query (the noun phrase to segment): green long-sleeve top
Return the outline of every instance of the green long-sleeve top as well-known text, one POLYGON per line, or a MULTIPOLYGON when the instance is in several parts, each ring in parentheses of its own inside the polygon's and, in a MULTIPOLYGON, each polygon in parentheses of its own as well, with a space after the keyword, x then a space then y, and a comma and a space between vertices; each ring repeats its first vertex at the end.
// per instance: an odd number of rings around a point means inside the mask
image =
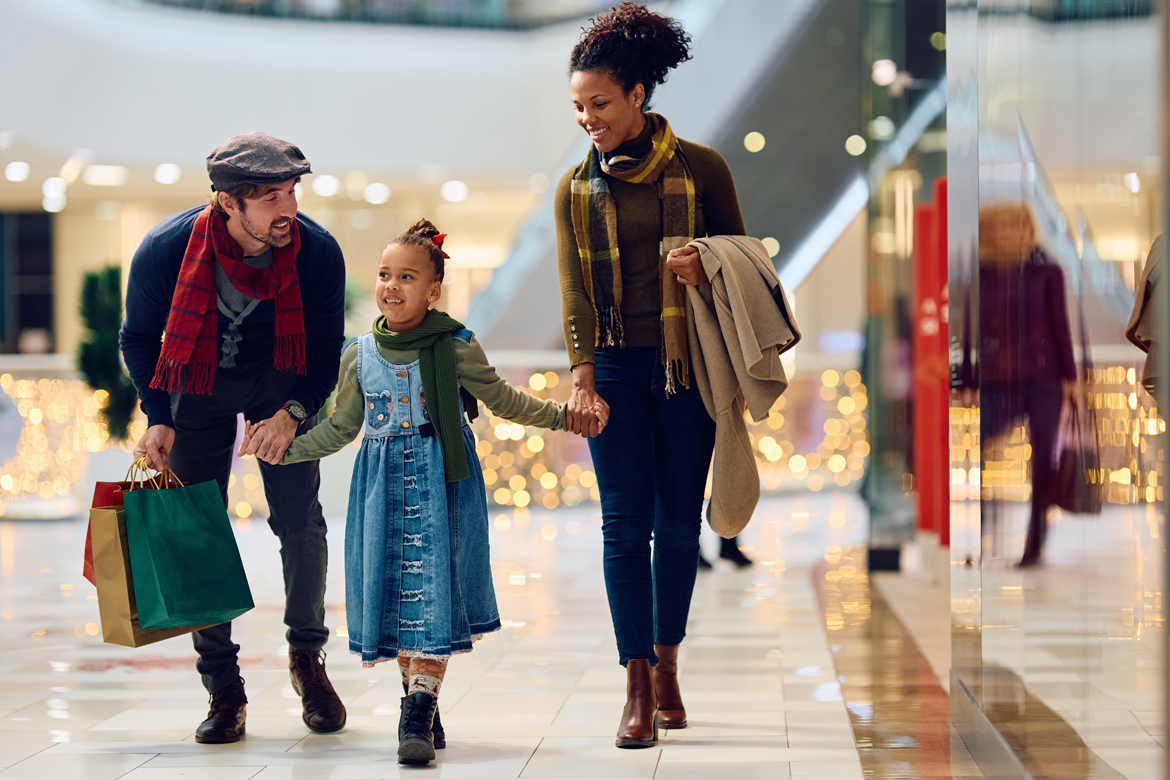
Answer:
MULTIPOLYGON (((565 405, 551 400, 543 400, 522 391, 506 382, 489 363, 481 345, 473 336, 469 342, 459 338, 454 339, 457 364, 457 375, 460 386, 486 405, 495 415, 523 425, 558 430, 565 430, 565 405)), ((321 458, 336 452, 355 439, 361 431, 365 416, 364 395, 359 381, 357 361, 359 345, 355 342, 346 348, 341 357, 335 411, 326 421, 305 434, 296 438, 280 463, 288 464, 321 458)), ((394 364, 409 364, 418 359, 418 350, 391 350, 378 343, 379 354, 388 362, 394 364)))
MULTIPOLYGON (((626 346, 659 346, 661 342, 660 242, 662 235, 662 219, 657 186, 624 182, 607 175, 605 179, 617 209, 617 233, 622 284, 621 315, 626 346)), ((558 265, 562 298, 563 328, 571 366, 594 361, 596 342, 596 313, 584 287, 582 266, 571 216, 571 182, 579 167, 567 171, 558 184, 555 196, 558 265)), ((696 191, 696 238, 718 235, 745 235, 745 230, 731 173, 724 159, 714 149, 679 139, 679 148, 694 179, 696 191)), ((649 151, 652 126, 648 123, 640 136, 621 145, 606 157, 622 154, 639 158, 649 151)))

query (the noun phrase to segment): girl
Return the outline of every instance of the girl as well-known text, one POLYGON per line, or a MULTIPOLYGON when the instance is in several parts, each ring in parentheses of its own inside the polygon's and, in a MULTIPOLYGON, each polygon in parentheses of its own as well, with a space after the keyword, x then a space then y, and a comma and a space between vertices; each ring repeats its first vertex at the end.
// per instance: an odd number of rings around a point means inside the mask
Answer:
MULTIPOLYGON (((523 393, 498 376, 470 331, 444 313, 428 307, 440 298, 446 255, 440 248, 445 237, 428 220, 421 220, 383 249, 375 289, 380 315, 369 332, 343 350, 335 412, 323 425, 294 440, 281 464, 321 458, 341 449, 364 429, 365 436, 352 479, 345 539, 346 603, 350 650, 361 657, 364 667, 397 657, 406 693, 401 708, 398 757, 401 763, 426 764, 446 742, 435 704, 450 655, 470 652, 474 641, 501 628, 490 572, 485 486, 464 404, 479 399, 498 416, 526 425, 565 430, 565 405, 523 393)), ((607 412, 597 409, 598 425, 605 425, 607 412)))

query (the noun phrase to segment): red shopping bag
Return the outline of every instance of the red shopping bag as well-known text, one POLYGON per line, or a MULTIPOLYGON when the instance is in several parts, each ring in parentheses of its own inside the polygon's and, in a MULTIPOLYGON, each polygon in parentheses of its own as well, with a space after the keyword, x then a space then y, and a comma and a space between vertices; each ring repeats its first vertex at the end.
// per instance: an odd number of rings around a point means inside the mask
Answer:
MULTIPOLYGON (((124 505, 123 494, 136 484, 141 488, 161 489, 178 485, 171 485, 169 472, 161 476, 163 482, 159 483, 160 476, 146 477, 147 468, 144 458, 139 458, 131 466, 124 481, 116 482, 96 482, 91 508, 121 507, 124 505)), ((92 536, 92 526, 88 524, 83 556, 83 577, 96 587, 96 579, 94 570, 92 536)))

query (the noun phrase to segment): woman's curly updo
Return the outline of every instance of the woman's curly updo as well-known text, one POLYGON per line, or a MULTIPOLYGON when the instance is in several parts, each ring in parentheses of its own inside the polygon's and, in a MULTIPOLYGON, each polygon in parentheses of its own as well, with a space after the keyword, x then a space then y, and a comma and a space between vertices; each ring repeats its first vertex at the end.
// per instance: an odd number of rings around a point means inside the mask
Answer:
POLYGON ((427 253, 436 273, 437 279, 441 282, 445 274, 444 253, 440 246, 436 245, 432 239, 441 234, 436 226, 425 218, 419 220, 415 223, 402 234, 391 240, 388 245, 399 245, 416 247, 423 250, 427 253))
POLYGON ((607 70, 627 94, 640 82, 647 96, 641 107, 646 110, 655 87, 665 82, 668 72, 691 57, 689 51, 691 39, 679 22, 648 10, 645 6, 626 0, 619 6, 597 16, 592 26, 585 31, 571 53, 570 72, 598 70, 607 70))

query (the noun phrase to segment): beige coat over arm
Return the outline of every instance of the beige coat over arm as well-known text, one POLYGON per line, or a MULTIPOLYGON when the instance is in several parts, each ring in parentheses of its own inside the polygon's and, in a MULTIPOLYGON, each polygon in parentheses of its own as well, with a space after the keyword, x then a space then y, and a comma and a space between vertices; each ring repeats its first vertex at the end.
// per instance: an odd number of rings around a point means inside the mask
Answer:
POLYGON ((711 528, 725 538, 733 537, 747 525, 758 502, 760 491, 758 468, 744 418, 745 410, 756 423, 765 418, 788 384, 779 356, 801 338, 767 251, 758 239, 744 236, 718 236, 693 240, 710 283, 687 287, 689 345, 694 377, 705 405, 717 426, 712 472, 712 495, 708 516, 711 528))
POLYGON ((1148 254, 1141 276, 1135 286, 1136 296, 1135 305, 1126 330, 1126 337, 1147 354, 1142 376, 1142 385, 1152 394, 1157 383, 1162 380, 1159 350, 1158 320, 1155 314, 1155 307, 1159 299, 1156 290, 1162 276, 1166 252, 1166 240, 1164 235, 1159 235, 1155 240, 1148 254))

